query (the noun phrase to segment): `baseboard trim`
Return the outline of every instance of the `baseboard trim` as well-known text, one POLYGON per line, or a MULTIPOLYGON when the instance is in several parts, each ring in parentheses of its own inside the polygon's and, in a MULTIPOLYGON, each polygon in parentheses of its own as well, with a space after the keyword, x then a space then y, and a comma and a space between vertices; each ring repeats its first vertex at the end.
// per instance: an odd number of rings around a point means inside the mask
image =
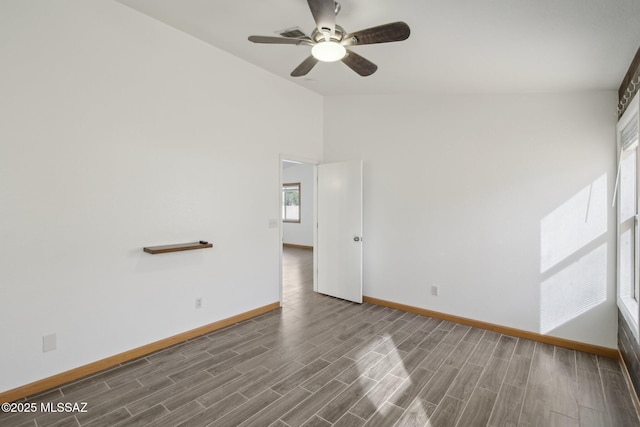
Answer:
POLYGON ((565 339, 499 325, 425 309, 366 296, 363 296, 363 301, 373 304, 432 317, 500 333, 508 335, 580 351, 598 355, 614 359, 621 359, 618 349, 608 348, 565 339))
POLYGON ((280 302, 275 302, 198 328, 151 343, 77 368, 0 393, 0 403, 12 402, 62 385, 89 375, 97 373, 124 363, 203 335, 280 308, 280 302))
POLYGON ((313 249, 314 247, 312 246, 295 244, 287 243, 283 243, 283 247, 299 248, 304 249, 313 249))

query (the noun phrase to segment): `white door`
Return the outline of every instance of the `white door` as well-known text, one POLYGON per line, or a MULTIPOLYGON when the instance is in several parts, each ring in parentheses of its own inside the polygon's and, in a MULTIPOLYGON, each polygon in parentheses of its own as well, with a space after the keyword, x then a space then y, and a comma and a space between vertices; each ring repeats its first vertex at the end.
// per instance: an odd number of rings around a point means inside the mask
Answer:
POLYGON ((317 192, 317 292, 362 304, 362 160, 345 162, 320 164, 317 170, 318 179, 317 192))

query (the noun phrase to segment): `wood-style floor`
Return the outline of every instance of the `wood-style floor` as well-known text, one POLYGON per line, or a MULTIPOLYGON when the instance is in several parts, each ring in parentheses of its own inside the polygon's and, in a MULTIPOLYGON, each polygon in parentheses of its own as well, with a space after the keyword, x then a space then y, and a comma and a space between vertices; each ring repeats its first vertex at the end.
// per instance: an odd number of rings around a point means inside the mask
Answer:
POLYGON ((285 248, 284 256, 284 308, 278 310, 30 398, 27 402, 87 402, 87 412, 73 415, 64 413, 0 414, 0 426, 114 426, 118 425, 197 426, 391 426, 515 426, 548 427, 562 426, 625 427, 640 426, 620 365, 613 360, 369 304, 359 305, 315 294, 312 290, 310 249, 285 248))

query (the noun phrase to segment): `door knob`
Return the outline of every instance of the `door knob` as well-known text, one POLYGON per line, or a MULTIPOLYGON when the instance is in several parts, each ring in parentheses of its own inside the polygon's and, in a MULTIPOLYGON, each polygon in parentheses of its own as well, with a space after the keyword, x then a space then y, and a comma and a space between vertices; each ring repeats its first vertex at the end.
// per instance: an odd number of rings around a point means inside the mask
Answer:
POLYGON ((361 241, 361 237, 357 236, 355 236, 354 239, 355 242, 357 242, 361 241))

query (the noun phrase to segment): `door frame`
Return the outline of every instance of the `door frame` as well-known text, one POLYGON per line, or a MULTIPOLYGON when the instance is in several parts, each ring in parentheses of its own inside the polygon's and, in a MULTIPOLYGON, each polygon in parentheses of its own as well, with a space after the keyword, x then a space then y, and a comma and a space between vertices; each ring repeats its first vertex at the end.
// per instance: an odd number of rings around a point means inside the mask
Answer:
POLYGON ((280 153, 278 166, 279 174, 278 209, 279 263, 279 298, 280 306, 283 307, 283 238, 284 230, 282 218, 281 200, 282 186, 284 184, 283 177, 283 161, 291 161, 309 165, 313 167, 313 187, 312 192, 313 206, 312 210, 313 214, 313 277, 313 291, 317 292, 317 244, 317 169, 320 161, 295 155, 291 155, 280 153))

